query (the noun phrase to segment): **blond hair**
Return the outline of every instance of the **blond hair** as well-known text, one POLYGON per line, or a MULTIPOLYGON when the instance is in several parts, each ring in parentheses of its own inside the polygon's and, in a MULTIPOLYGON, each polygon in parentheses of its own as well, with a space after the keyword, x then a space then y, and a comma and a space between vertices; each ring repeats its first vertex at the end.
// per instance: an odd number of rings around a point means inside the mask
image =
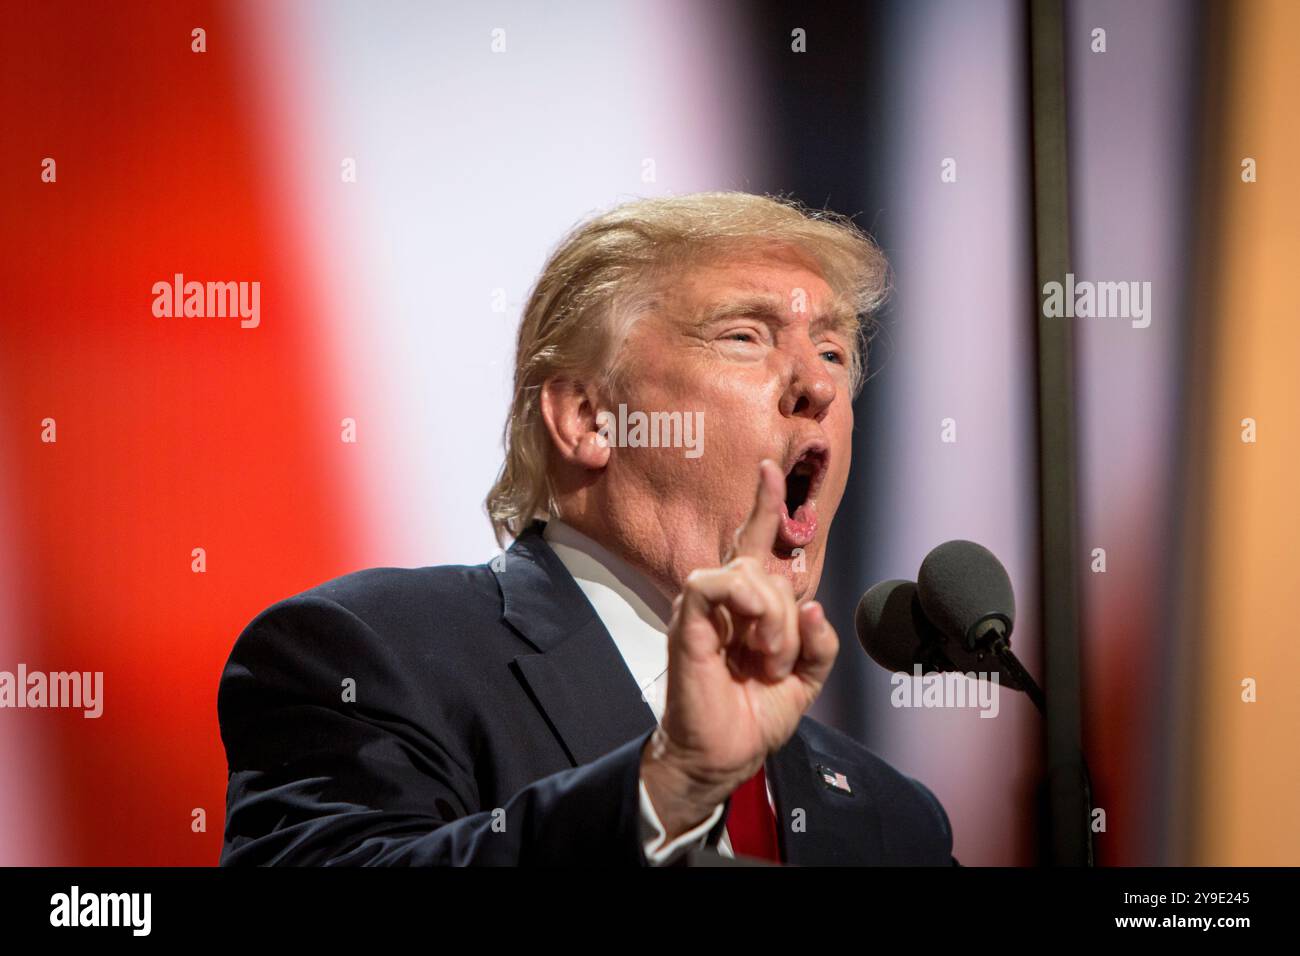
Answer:
POLYGON ((852 326, 854 345, 848 366, 855 395, 864 378, 867 321, 883 302, 888 290, 888 265, 878 246, 846 217, 824 210, 811 210, 790 199, 737 192, 716 192, 631 201, 577 225, 551 255, 529 296, 518 333, 512 406, 504 431, 505 461, 485 503, 499 544, 519 535, 538 514, 555 513, 549 478, 550 441, 540 410, 540 389, 548 379, 563 378, 609 383, 618 370, 617 351, 633 320, 657 302, 666 276, 693 262, 754 250, 759 243, 793 246, 813 258, 852 326))

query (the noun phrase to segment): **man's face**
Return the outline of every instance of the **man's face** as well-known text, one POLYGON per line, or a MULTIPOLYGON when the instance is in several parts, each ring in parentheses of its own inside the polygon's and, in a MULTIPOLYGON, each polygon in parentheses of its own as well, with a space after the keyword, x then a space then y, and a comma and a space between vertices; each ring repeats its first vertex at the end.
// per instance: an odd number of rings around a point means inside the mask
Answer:
POLYGON ((693 266, 673 282, 662 305, 634 323, 620 357, 622 372, 610 411, 625 402, 628 412, 703 412, 702 454, 688 458, 681 448, 615 447, 605 473, 605 501, 620 513, 613 520, 622 549, 633 551, 639 563, 654 570, 660 583, 678 589, 693 569, 718 566, 728 555, 736 531, 753 508, 761 459, 771 458, 787 476, 787 513, 767 561, 767 571, 789 577, 797 599, 813 597, 820 578, 829 526, 843 495, 849 469, 853 420, 849 363, 855 340, 814 262, 791 248, 774 247, 693 266))

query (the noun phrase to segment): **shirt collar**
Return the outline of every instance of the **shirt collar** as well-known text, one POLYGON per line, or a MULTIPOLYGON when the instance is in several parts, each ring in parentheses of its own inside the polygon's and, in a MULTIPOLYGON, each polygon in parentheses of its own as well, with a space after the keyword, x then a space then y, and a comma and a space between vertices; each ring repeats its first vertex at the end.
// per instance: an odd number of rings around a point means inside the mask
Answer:
POLYGON ((645 692, 667 670, 667 628, 672 606, 645 575, 592 539, 556 518, 550 518, 542 533, 549 546, 577 583, 617 646, 639 687, 645 692))

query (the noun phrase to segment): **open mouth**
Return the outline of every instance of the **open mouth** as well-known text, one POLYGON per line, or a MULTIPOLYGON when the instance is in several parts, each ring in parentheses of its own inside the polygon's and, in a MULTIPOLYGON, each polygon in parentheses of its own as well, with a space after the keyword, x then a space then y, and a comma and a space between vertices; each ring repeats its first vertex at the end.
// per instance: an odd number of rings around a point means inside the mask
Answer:
POLYGON ((828 450, 822 444, 812 443, 799 449, 786 469, 786 489, 785 510, 777 542, 778 549, 786 552, 807 546, 815 538, 817 527, 816 497, 825 475, 828 462, 828 450))

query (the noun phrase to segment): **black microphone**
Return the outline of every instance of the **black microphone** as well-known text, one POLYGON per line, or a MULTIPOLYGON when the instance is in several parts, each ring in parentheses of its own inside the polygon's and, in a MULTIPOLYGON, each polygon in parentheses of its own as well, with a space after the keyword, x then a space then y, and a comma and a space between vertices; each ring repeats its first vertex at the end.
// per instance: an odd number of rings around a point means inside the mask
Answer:
POLYGON ((1014 625, 1015 601, 1009 574, 991 551, 972 541, 953 540, 935 547, 925 558, 918 573, 918 596, 925 614, 944 634, 959 641, 970 650, 990 644, 999 637, 1009 638, 1014 625))
POLYGON ((922 673, 941 672, 997 672, 999 683, 1011 690, 1027 690, 1023 669, 1008 667, 986 648, 970 649, 961 642, 950 640, 926 615, 919 597, 917 583, 896 579, 877 583, 862 596, 855 613, 855 629, 862 647, 877 664, 889 671, 912 673, 915 665, 921 665, 922 673))
POLYGON ((951 655, 958 664, 972 659, 976 665, 984 664, 987 658, 995 659, 1008 687, 1025 691, 1039 710, 1045 714, 1045 698, 1040 687, 1011 651, 1010 640, 1015 618, 1014 594, 1008 573, 992 552, 975 542, 956 539, 937 546, 925 558, 918 573, 917 596, 925 617, 961 651, 951 655))
MULTIPOLYGON (((869 655, 886 670, 910 672, 917 662, 926 670, 976 672, 993 666, 999 672, 999 681, 1010 688, 1025 691, 1039 711, 1046 717, 1045 700, 1042 689, 1010 650, 1010 639, 1015 619, 1014 591, 1005 568, 989 550, 971 541, 955 540, 939 545, 927 555, 918 573, 918 581, 890 580, 875 585, 862 596, 854 616, 858 639, 869 655)), ((1084 795, 1087 865, 1093 865, 1091 822, 1092 786, 1086 759, 1080 753, 1080 782, 1084 795)))
POLYGON ((855 631, 866 653, 879 665, 889 671, 911 673, 915 664, 920 664, 924 672, 958 670, 957 666, 943 651, 944 637, 925 617, 918 598, 916 583, 909 581, 896 579, 877 583, 862 596, 855 613, 855 631))

